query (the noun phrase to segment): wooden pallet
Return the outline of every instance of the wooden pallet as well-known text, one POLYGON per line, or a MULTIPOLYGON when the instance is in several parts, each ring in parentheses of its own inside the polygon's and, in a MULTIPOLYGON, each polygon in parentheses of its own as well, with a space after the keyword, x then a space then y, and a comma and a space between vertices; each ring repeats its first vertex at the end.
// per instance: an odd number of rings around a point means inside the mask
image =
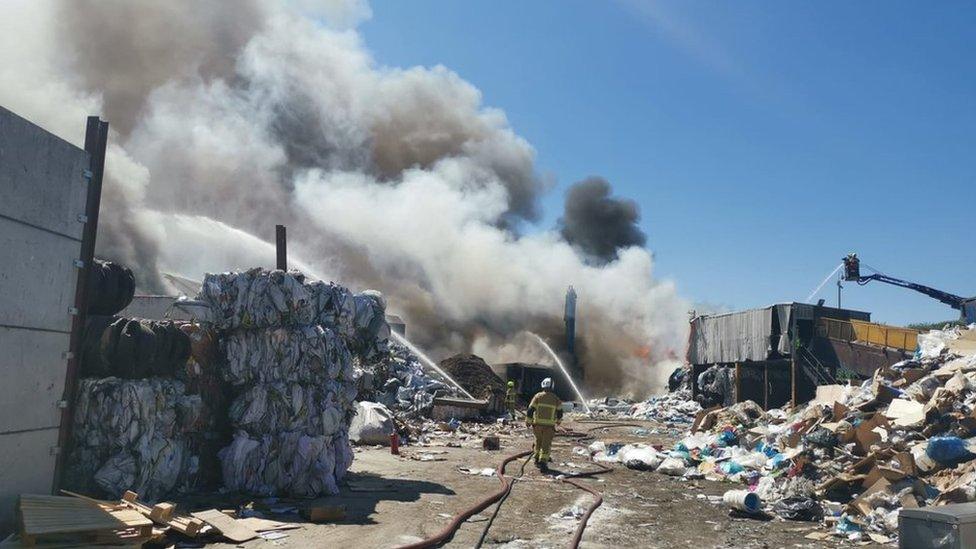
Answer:
POLYGON ((67 546, 76 545, 122 544, 139 546, 153 537, 152 522, 137 512, 117 505, 86 498, 26 494, 20 496, 17 507, 18 531, 21 545, 29 546, 41 544, 67 546))

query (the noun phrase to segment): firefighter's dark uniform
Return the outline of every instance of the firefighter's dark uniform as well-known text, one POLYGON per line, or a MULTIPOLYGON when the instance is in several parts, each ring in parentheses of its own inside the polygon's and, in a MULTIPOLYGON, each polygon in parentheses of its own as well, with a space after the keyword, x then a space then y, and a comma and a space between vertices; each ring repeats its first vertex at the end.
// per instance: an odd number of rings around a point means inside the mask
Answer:
POLYGON ((544 465, 549 462, 552 441, 555 431, 555 426, 561 422, 563 414, 561 401, 552 391, 544 390, 536 394, 530 402, 527 412, 527 422, 532 425, 535 438, 533 457, 537 464, 544 465))

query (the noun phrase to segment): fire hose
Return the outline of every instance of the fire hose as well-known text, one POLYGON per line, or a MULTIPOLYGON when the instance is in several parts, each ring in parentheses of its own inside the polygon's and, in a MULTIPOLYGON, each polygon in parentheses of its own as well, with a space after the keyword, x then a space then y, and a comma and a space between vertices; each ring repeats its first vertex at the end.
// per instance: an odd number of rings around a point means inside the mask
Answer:
MULTIPOLYGON (((453 517, 450 523, 436 535, 415 543, 399 547, 398 549, 423 549, 440 546, 451 539, 465 521, 497 502, 498 504, 475 547, 481 546, 501 506, 510 493, 514 482, 522 476, 527 459, 523 462, 519 477, 509 478, 504 475, 508 463, 523 457, 528 458, 532 453, 531 449, 506 457, 496 469, 496 473, 502 485, 498 491, 453 517)), ((559 480, 591 494, 596 498, 581 517, 573 537, 568 547, 572 549, 578 549, 584 531, 593 512, 603 504, 602 494, 572 479, 589 477, 614 470, 598 462, 592 462, 600 469, 561 476, 559 480)), ((591 432, 603 428, 618 427, 641 427, 641 425, 632 423, 603 423, 582 432, 559 429, 555 435, 580 440, 594 437, 591 432)))
POLYGON ((506 465, 512 461, 532 454, 531 449, 506 457, 496 469, 496 473, 502 484, 500 490, 490 495, 485 499, 455 515, 450 523, 436 535, 415 543, 403 546, 397 549, 423 549, 438 546, 449 541, 464 522, 503 497, 509 491, 512 480, 505 477, 504 472, 506 465))

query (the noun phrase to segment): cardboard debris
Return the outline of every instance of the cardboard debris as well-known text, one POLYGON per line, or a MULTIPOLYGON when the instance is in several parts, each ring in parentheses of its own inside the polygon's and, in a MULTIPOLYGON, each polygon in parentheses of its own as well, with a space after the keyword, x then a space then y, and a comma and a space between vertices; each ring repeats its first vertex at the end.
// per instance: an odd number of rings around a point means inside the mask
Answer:
POLYGON ((192 513, 193 517, 202 520, 220 532, 222 536, 232 541, 240 543, 246 541, 256 538, 259 535, 253 529, 249 528, 239 520, 231 517, 216 509, 212 509, 204 511, 192 513))
POLYGON ((816 387, 816 392, 813 401, 818 403, 829 404, 831 405, 841 399, 844 394, 846 386, 842 385, 822 385, 816 387))
MULTIPOLYGON (((859 384, 820 386, 813 401, 793 409, 773 409, 755 414, 750 412, 755 404, 749 401, 699 413, 689 434, 668 451, 669 475, 684 468, 684 477, 748 484, 769 506, 789 497, 818 499, 825 512, 822 524, 828 527, 854 523, 861 529, 860 539, 867 543, 889 543, 897 537, 897 510, 976 500, 976 329, 955 327, 926 334, 927 344, 911 359, 877 370, 871 378, 859 384)), ((814 532, 806 537, 819 540, 832 539, 832 533, 814 532)))
POLYGON ((925 420, 924 406, 916 401, 901 399, 897 399, 892 401, 888 408, 885 410, 884 415, 893 421, 894 425, 901 427, 913 426, 921 423, 925 420))

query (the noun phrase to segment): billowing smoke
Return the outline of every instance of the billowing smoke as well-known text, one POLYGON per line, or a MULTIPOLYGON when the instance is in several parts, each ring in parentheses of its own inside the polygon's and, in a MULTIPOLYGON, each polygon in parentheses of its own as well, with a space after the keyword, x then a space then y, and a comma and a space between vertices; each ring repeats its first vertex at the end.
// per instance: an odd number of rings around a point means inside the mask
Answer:
POLYGON ((687 332, 686 307, 670 283, 653 280, 652 259, 634 225, 637 207, 611 197, 607 183, 584 183, 572 189, 560 232, 537 227, 540 197, 551 185, 536 172, 534 148, 514 132, 502 111, 483 106, 480 91, 445 67, 388 68, 376 65, 353 26, 371 13, 363 1, 260 0, 202 3, 191 0, 9 0, 0 5, 0 104, 79 145, 85 114, 100 114, 112 124, 98 254, 131 265, 143 291, 172 292, 162 272, 199 280, 204 272, 273 265, 272 229, 277 222, 288 226, 290 263, 318 277, 385 292, 391 311, 406 318, 409 336, 436 357, 474 349, 490 361, 542 359, 526 342, 525 330, 555 339, 561 332, 562 298, 569 283, 580 293, 578 330, 589 387, 607 391, 647 391, 659 377, 653 365, 683 353, 687 332), (598 230, 601 222, 615 226, 607 234, 598 230))
POLYGON ((619 250, 633 246, 643 246, 646 241, 646 236, 637 224, 640 218, 639 208, 633 200, 612 197, 610 183, 601 177, 590 177, 572 185, 567 193, 564 216, 559 220, 560 232, 565 240, 580 250, 585 256, 598 263, 603 264, 617 259, 619 250))

